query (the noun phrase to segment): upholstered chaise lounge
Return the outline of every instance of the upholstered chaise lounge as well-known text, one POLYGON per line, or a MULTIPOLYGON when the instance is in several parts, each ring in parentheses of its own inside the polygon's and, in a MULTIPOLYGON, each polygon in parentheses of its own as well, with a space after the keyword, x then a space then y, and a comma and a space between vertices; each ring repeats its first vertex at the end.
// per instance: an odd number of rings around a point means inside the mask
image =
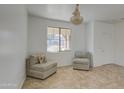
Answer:
POLYGON ((27 64, 26 70, 27 68, 27 76, 36 77, 34 78, 44 79, 48 77, 57 71, 57 63, 55 62, 50 62, 46 61, 45 63, 45 61, 41 63, 39 63, 37 57, 31 56, 27 59, 27 60, 26 64, 27 62, 26 66, 27 64))
POLYGON ((73 69, 87 70, 91 70, 93 67, 92 57, 90 53, 86 52, 76 51, 75 53, 75 57, 73 59, 73 69))

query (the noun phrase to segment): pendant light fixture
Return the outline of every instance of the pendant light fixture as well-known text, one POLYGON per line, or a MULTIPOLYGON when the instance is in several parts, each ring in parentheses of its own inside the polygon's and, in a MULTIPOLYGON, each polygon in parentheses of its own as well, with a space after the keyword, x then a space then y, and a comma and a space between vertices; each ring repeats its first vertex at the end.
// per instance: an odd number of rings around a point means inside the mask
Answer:
POLYGON ((84 17, 80 16, 79 5, 80 4, 76 4, 76 7, 74 12, 72 13, 73 15, 71 18, 71 22, 76 25, 78 25, 82 23, 83 19, 83 18, 84 17))

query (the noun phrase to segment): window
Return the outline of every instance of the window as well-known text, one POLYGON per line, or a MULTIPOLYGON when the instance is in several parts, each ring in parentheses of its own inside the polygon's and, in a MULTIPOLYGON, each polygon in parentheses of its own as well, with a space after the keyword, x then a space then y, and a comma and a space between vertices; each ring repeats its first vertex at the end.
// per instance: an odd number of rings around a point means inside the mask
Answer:
POLYGON ((47 38, 47 51, 50 52, 59 52, 63 51, 70 50, 70 39, 71 35, 70 37, 71 34, 71 30, 66 28, 54 27, 48 27, 47 38))

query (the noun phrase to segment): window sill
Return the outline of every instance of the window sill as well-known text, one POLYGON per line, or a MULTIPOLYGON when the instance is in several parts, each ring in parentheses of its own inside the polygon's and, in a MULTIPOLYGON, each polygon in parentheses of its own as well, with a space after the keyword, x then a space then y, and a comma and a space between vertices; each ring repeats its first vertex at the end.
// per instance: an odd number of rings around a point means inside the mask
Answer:
POLYGON ((64 51, 58 51, 61 52, 71 52, 73 50, 66 50, 64 51))
POLYGON ((65 51, 53 52, 48 52, 47 50, 47 53, 54 53, 52 54, 63 53, 72 52, 72 50, 65 50, 65 51))

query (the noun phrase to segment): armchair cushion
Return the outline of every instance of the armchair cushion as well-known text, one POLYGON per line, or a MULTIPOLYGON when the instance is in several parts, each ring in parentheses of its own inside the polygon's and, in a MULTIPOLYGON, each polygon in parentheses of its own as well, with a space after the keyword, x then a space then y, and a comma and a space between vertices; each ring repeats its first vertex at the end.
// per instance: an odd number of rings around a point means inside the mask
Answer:
POLYGON ((75 58, 83 58, 87 57, 87 53, 79 51, 76 51, 75 54, 75 58))
POLYGON ((73 63, 80 64, 89 64, 90 60, 87 58, 75 58, 74 60, 73 58, 73 63))

